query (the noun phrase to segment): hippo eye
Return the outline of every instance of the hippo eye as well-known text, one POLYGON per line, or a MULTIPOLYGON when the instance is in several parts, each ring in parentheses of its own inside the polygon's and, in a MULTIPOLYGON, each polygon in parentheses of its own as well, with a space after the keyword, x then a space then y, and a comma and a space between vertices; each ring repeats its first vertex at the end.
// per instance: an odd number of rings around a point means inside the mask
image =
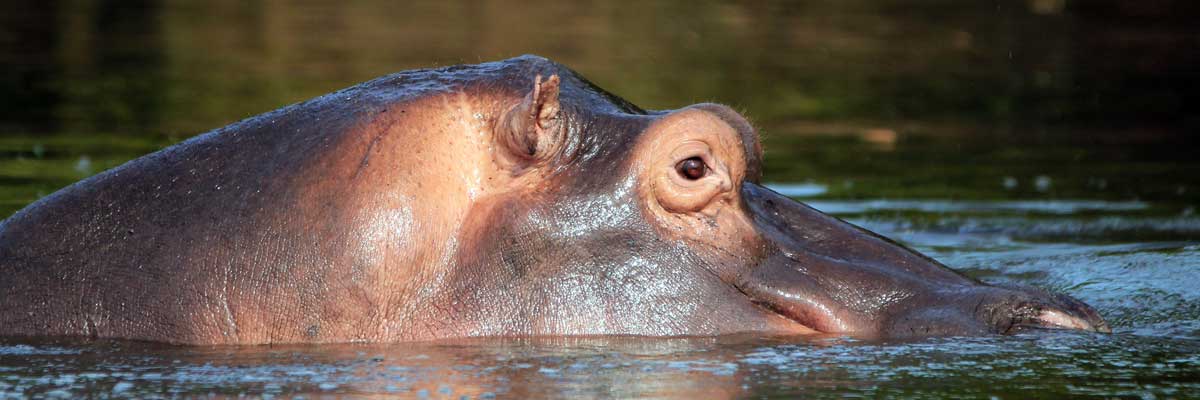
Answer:
POLYGON ((697 180, 704 177, 708 172, 708 168, 702 159, 698 157, 692 157, 679 162, 676 166, 677 172, 683 177, 689 180, 697 180))

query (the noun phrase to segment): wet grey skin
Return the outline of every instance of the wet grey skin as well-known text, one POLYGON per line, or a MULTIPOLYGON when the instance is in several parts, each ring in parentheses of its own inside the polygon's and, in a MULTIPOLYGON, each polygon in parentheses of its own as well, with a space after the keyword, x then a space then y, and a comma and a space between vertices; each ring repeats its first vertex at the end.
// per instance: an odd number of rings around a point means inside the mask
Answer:
POLYGON ((117 338, 196 344, 388 342, 479 336, 563 336, 588 335, 700 336, 751 332, 786 334, 818 332, 880 338, 1004 334, 1031 327, 1109 331, 1094 309, 1066 296, 1028 288, 991 286, 966 277, 892 241, 822 213, 761 186, 761 153, 756 132, 742 116, 725 106, 704 104, 666 111, 646 111, 599 88, 566 67, 540 57, 524 56, 496 62, 398 73, 218 129, 72 185, 25 208, 0 226, 0 335, 117 338), (695 198, 668 198, 651 184, 659 165, 680 165, 652 146, 694 134, 712 141, 706 159, 720 192, 693 213, 672 211, 695 198), (672 131, 673 123, 712 128, 713 132, 672 131))
POLYGON ((761 264, 738 280, 737 286, 751 297, 770 308, 823 332, 857 332, 865 336, 882 337, 967 336, 995 333, 1008 334, 1026 328, 1060 328, 1110 332, 1110 328, 1090 306, 1068 296, 1027 287, 998 287, 979 282, 886 238, 833 217, 753 183, 745 183, 742 192, 759 230, 777 250, 761 264))

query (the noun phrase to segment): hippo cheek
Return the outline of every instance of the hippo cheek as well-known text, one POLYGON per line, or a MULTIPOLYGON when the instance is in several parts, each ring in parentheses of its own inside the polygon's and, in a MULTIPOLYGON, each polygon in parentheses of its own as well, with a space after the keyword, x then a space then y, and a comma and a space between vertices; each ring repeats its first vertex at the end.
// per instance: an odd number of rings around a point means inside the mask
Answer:
POLYGON ((1087 305, 1069 297, 1029 288, 990 286, 964 276, 924 256, 887 239, 825 214, 748 181, 743 184, 742 197, 758 231, 768 244, 768 252, 759 263, 738 274, 734 285, 758 304, 817 331, 867 337, 947 336, 1013 332, 1024 327, 1035 327, 1109 331, 1104 321, 1087 305))

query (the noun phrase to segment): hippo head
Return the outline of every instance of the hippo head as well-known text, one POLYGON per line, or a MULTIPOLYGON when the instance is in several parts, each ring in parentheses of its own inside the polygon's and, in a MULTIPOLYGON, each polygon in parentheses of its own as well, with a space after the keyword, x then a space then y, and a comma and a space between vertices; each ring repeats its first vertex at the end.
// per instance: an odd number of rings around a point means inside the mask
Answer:
POLYGON ((1070 297, 1025 287, 999 287, 981 283, 883 237, 810 208, 760 185, 762 151, 757 134, 745 118, 724 105, 701 104, 670 111, 645 111, 598 88, 566 68, 543 60, 515 71, 505 85, 497 85, 490 126, 494 161, 506 189, 479 200, 469 214, 469 228, 458 237, 455 267, 443 277, 439 312, 452 307, 455 325, 474 335, 577 335, 610 334, 669 336, 759 332, 784 334, 822 332, 864 337, 900 337, 1009 333, 1027 326, 1107 331, 1107 326, 1092 308, 1070 297))

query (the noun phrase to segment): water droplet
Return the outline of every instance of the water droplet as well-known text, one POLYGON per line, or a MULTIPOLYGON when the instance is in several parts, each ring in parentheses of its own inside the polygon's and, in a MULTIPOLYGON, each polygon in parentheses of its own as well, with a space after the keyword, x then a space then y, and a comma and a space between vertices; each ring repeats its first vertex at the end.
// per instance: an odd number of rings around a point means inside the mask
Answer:
POLYGON ((1050 177, 1044 175, 1040 175, 1035 178, 1034 185, 1037 191, 1044 192, 1049 190, 1052 185, 1052 181, 1050 177))
POLYGON ((1005 176, 1002 181, 1002 186, 1006 189, 1011 190, 1017 188, 1019 184, 1018 180, 1014 177, 1009 176, 1005 176))
POLYGON ((112 393, 122 393, 128 391, 134 387, 133 383, 122 381, 117 383, 113 386, 112 393))
POLYGON ((84 174, 92 174, 92 163, 90 159, 87 155, 82 155, 77 161, 74 167, 75 171, 84 174))

